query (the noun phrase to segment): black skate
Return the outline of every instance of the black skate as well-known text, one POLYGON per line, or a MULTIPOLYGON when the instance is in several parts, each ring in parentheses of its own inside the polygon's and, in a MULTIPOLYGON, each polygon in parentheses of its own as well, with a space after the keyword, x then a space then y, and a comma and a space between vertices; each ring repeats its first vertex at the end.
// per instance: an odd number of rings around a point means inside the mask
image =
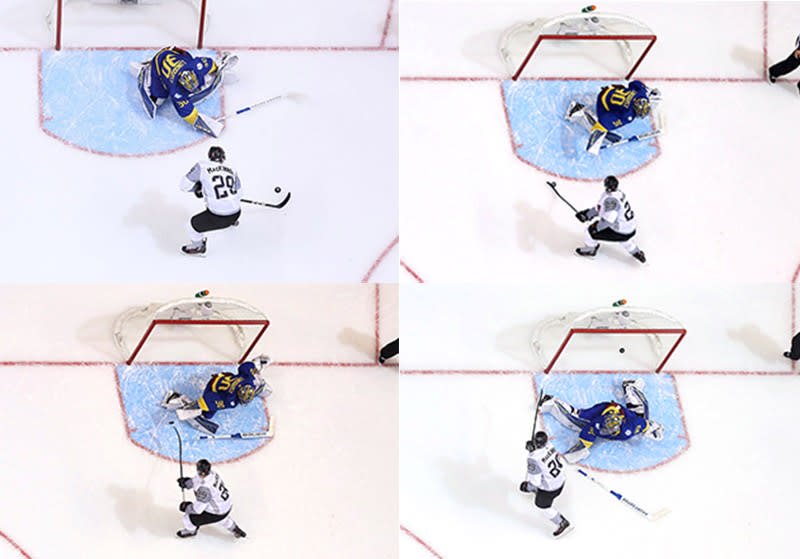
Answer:
POLYGON ((193 530, 195 531, 190 531, 185 529, 181 529, 175 534, 179 537, 182 538, 186 538, 195 536, 197 533, 197 529, 193 530))
POLYGON ((564 535, 572 530, 571 524, 566 518, 562 516, 562 518, 558 528, 553 532, 553 537, 558 538, 564 535))
POLYGON ((589 247, 580 247, 576 249, 576 253, 581 256, 590 257, 594 257, 597 253, 599 245, 595 245, 597 246, 591 248, 589 247))
POLYGON ((199 244, 192 243, 182 246, 181 250, 184 254, 194 256, 205 256, 206 250, 206 241, 205 239, 199 244))
POLYGON ((246 537, 247 534, 240 528, 236 525, 235 525, 232 531, 236 538, 242 538, 246 537))
POLYGON ((567 120, 571 120, 574 115, 575 115, 584 109, 584 105, 580 103, 572 101, 569 106, 566 113, 565 118, 567 120))
POLYGON ((645 254, 640 250, 635 251, 637 252, 632 253, 632 256, 642 263, 646 262, 645 254))

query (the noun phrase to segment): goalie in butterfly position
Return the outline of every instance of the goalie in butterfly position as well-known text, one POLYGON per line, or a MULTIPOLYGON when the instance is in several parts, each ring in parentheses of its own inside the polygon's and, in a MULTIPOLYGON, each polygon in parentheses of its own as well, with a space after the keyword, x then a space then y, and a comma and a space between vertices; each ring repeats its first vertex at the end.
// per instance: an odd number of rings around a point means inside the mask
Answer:
POLYGON ((650 114, 651 106, 662 100, 658 89, 650 89, 642 82, 638 80, 633 80, 626 86, 619 84, 615 84, 604 87, 597 96, 595 115, 590 108, 576 101, 572 101, 569 105, 565 117, 568 121, 578 123, 589 131, 589 138, 585 150, 594 155, 599 155, 600 149, 617 143, 623 140, 622 136, 614 131, 633 121, 637 118, 644 118, 650 114))
POLYGON ((221 372, 213 375, 206 385, 202 396, 196 400, 172 390, 168 390, 161 402, 161 406, 170 411, 175 411, 179 420, 186 422, 203 433, 214 435, 220 426, 211 420, 217 412, 249 404, 256 396, 267 397, 272 393, 272 389, 260 373, 271 361, 269 356, 261 355, 253 361, 247 361, 238 366, 237 373, 221 372))
POLYGON ((558 422, 571 429, 580 431, 577 443, 564 454, 564 458, 571 463, 575 463, 587 457, 593 444, 597 438, 612 440, 626 440, 638 435, 645 436, 658 441, 663 440, 664 430, 662 426, 649 418, 649 406, 643 391, 644 382, 640 379, 624 380, 622 384, 625 405, 613 401, 601 402, 585 409, 578 409, 550 395, 545 395, 541 408, 543 412, 552 415, 558 422))
POLYGON ((196 129, 217 138, 223 129, 223 123, 197 111, 196 105, 210 96, 223 81, 225 75, 238 61, 238 57, 227 52, 223 52, 219 62, 209 57, 195 57, 185 50, 174 46, 161 49, 150 59, 144 62, 131 64, 131 71, 137 75, 139 94, 144 110, 151 119, 155 118, 157 109, 169 98, 178 115, 196 129))
POLYGON ((604 180, 605 191, 595 207, 585 209, 576 213, 575 217, 582 223, 598 218, 586 227, 584 246, 575 249, 579 256, 594 257, 599 247, 599 241, 618 242, 629 254, 642 263, 646 262, 646 256, 633 239, 636 233, 637 224, 634 213, 624 193, 618 190, 618 179, 614 176, 607 176, 604 180))

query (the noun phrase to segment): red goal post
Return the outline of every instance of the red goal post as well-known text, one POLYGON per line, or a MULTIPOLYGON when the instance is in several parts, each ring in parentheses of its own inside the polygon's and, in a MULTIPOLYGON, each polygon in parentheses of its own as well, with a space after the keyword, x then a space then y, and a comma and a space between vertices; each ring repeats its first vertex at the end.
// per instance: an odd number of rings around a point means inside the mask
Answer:
POLYGON ((162 343, 174 345, 189 343, 213 345, 231 356, 236 355, 239 363, 243 362, 253 350, 271 323, 262 311, 242 301, 219 297, 192 297, 165 303, 152 303, 148 305, 129 309, 118 316, 113 325, 114 342, 129 366, 148 342, 155 343, 154 339, 162 335, 162 343), (228 333, 220 336, 218 328, 213 332, 206 332, 213 326, 222 327, 228 333))
POLYGON ((207 6, 207 0, 54 0, 46 18, 47 22, 55 34, 55 50, 60 50, 62 46, 62 35, 64 10, 65 6, 81 2, 87 4, 115 5, 122 9, 127 9, 133 6, 142 5, 150 5, 170 3, 183 3, 192 6, 197 13, 198 25, 196 48, 204 48, 204 38, 208 15, 207 6))
POLYGON ((518 80, 534 59, 544 48, 544 44, 572 45, 571 51, 563 50, 553 53, 559 57, 558 64, 565 64, 566 55, 594 58, 596 64, 602 66, 609 58, 620 57, 624 63, 613 71, 628 80, 636 71, 657 40, 656 34, 645 24, 631 17, 619 14, 596 12, 565 15, 549 19, 539 19, 533 22, 517 24, 506 31, 500 40, 500 54, 513 81, 518 80), (613 45, 611 49, 601 49, 600 44, 613 45))
POLYGON ((675 318, 658 310, 640 307, 605 307, 579 313, 571 313, 539 323, 533 334, 531 345, 543 372, 548 374, 555 366, 557 361, 566 355, 570 342, 572 352, 585 352, 584 366, 593 369, 598 362, 616 361, 626 366, 630 360, 636 360, 642 366, 655 372, 661 372, 687 333, 686 328, 675 318), (625 356, 625 348, 620 340, 631 346, 633 355, 625 356), (585 336, 581 346, 576 340, 585 336))

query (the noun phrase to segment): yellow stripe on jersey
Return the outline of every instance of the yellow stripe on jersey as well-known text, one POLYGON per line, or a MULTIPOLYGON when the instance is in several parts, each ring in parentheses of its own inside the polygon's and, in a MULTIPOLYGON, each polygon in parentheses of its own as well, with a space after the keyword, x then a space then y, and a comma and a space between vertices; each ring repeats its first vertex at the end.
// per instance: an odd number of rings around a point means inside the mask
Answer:
POLYGON ((209 411, 209 407, 208 406, 205 402, 203 398, 201 397, 198 401, 198 403, 200 407, 203 411, 209 411))

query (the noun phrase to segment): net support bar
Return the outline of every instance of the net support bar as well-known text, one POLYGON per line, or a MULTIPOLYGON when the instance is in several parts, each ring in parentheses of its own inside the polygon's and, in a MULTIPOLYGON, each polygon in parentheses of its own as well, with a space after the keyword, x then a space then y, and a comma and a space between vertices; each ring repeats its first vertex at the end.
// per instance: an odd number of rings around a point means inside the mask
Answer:
POLYGON ((686 335, 686 329, 638 329, 634 328, 626 329, 608 329, 586 328, 571 328, 568 333, 548 365, 542 370, 546 374, 550 372, 558 359, 574 334, 673 334, 678 336, 675 342, 656 367, 654 372, 661 372, 661 371, 678 346, 686 335))

